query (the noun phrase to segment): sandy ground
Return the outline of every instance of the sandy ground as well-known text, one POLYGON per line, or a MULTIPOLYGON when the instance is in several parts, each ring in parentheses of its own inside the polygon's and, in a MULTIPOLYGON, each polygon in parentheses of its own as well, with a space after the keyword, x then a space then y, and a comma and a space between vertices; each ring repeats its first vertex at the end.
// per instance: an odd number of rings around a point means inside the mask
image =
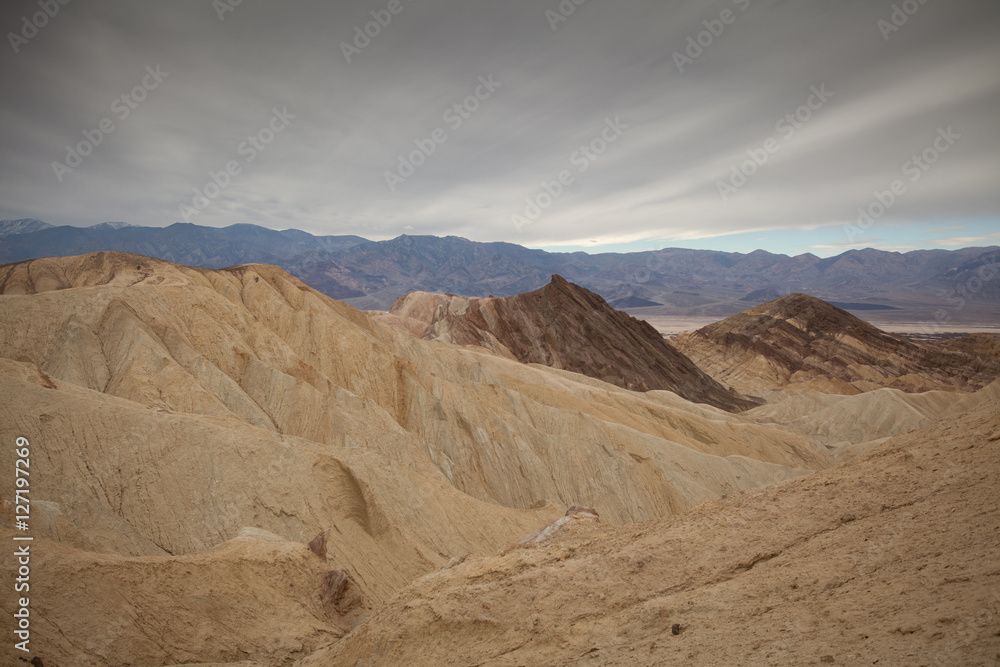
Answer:
POLYGON ((708 502, 683 514, 660 521, 615 528, 575 519, 545 542, 509 548, 490 558, 476 558, 416 581, 340 642, 302 661, 300 667, 358 664, 526 666, 531 665, 878 665, 939 667, 1000 664, 1000 512, 995 480, 1000 462, 1000 417, 995 400, 968 414, 893 438, 863 458, 801 480, 708 502))
POLYGON ((946 325, 939 327, 930 327, 920 323, 890 322, 883 322, 868 320, 872 324, 890 333, 911 334, 932 334, 955 333, 961 334, 984 333, 1000 334, 1000 324, 989 325, 985 324, 977 325, 946 325))
POLYGON ((718 321, 723 318, 708 317, 692 318, 666 317, 658 317, 650 316, 638 318, 645 320, 665 336, 669 337, 693 331, 718 321))

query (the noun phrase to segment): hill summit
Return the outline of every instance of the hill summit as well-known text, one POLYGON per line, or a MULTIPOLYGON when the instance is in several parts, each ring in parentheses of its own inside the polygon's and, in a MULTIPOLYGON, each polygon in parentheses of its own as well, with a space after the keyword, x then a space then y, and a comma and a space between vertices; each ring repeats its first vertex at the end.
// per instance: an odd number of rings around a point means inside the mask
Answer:
POLYGON ((583 374, 634 391, 669 390, 692 402, 704 403, 730 411, 752 408, 755 403, 727 389, 700 370, 693 362, 667 342, 650 324, 613 308, 600 296, 554 274, 549 284, 535 291, 508 297, 471 298, 414 291, 397 299, 383 321, 407 330, 421 338, 463 345, 479 345, 501 355, 526 363, 535 363, 583 374))
POLYGON ((951 345, 922 344, 898 335, 888 333, 821 299, 803 293, 792 293, 673 339, 675 346, 718 380, 745 392, 755 393, 807 382, 850 393, 884 387, 913 391, 951 388, 978 389, 998 377, 998 360, 951 345))

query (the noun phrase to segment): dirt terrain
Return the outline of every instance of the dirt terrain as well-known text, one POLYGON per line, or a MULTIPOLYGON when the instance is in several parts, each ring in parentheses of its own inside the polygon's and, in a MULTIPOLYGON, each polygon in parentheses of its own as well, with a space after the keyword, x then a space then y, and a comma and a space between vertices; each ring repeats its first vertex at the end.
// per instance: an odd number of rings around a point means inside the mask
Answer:
POLYGON ((625 527, 608 527, 591 518, 572 520, 543 542, 514 545, 491 557, 477 558, 416 581, 342 641, 298 663, 304 667, 339 664, 504 665, 575 664, 634 665, 693 664, 718 665, 993 665, 1000 661, 1000 511, 995 480, 1000 471, 1000 385, 991 385, 980 407, 960 417, 893 438, 863 458, 803 479, 706 503, 677 517, 625 527))
MULTIPOLYGON (((418 338, 327 297, 271 265, 196 269, 136 255, 101 253, 0 266, 0 431, 6 444, 22 435, 31 442, 32 654, 49 667, 217 665, 236 667, 396 664, 882 664, 995 664, 998 649, 1000 520, 997 496, 1000 383, 986 385, 983 369, 945 373, 946 360, 993 359, 994 337, 946 340, 932 350, 879 333, 888 354, 909 360, 907 391, 883 387, 869 368, 865 384, 821 372, 874 349, 833 315, 796 329, 797 313, 774 314, 789 342, 812 347, 815 375, 775 390, 766 405, 734 413, 663 390, 636 392, 570 370, 520 362, 501 350, 418 338), (936 389, 915 393, 918 380, 936 389)), ((0 477, 0 540, 14 537, 14 476, 0 477)), ((3 595, 1 632, 12 632, 15 600, 3 595)), ((17 563, 0 557, 0 579, 11 590, 17 563)), ((613 342, 617 319, 607 316, 599 335, 613 342)), ((3 447, 0 468, 13 469, 14 449, 3 447)), ((0 664, 23 664, 8 644, 0 664)))
MULTIPOLYGON (((314 291, 274 266, 246 266, 212 272, 114 252, 0 266, 0 422, 5 443, 23 435, 32 443, 32 527, 40 564, 34 599, 35 637, 47 664, 92 665, 159 664, 263 659, 274 664, 303 656, 379 606, 411 581, 467 554, 485 555, 545 525, 574 505, 594 506, 606 522, 624 524, 670 515, 729 493, 806 475, 829 465, 829 457, 799 433, 685 401, 669 391, 631 392, 585 376, 507 359, 485 350, 419 340, 314 291), (303 547, 321 534, 327 535, 326 554, 303 570, 303 547), (264 546, 220 547, 241 535, 264 546), (269 580, 247 584, 254 567, 269 570, 269 580), (301 624, 278 621, 290 609, 301 624), (193 643, 191 629, 205 625, 204 635, 193 643)), ((13 499, 13 477, 0 479, 0 498, 13 499)), ((13 448, 1 449, 0 465, 13 469, 13 448)), ((13 598, 3 598, 3 610, 12 613, 13 598)))

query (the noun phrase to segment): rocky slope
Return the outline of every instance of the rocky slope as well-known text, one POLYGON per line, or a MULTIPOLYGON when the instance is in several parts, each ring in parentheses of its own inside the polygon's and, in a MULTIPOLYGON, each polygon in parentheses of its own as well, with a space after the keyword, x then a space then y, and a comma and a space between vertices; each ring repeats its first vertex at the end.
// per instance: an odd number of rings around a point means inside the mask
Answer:
MULTIPOLYGON (((634 393, 575 373, 512 361, 487 351, 419 340, 320 294, 275 267, 258 265, 218 270, 196 269, 118 252, 0 266, 0 435, 7 444, 22 435, 31 441, 31 526, 39 567, 33 586, 34 639, 46 664, 107 665, 257 661, 261 664, 287 664, 334 640, 409 582, 467 554, 485 555, 536 530, 577 504, 594 507, 608 524, 623 524, 668 516, 713 498, 797 477, 827 466, 827 456, 801 434, 686 401, 669 392, 634 393), (303 545, 325 533, 327 547, 317 556, 303 545)), ((0 510, 0 537, 10 538, 12 507, 0 510)), ((4 596, 2 631, 11 631, 13 597, 4 596)), ((0 499, 13 498, 13 476, 0 478, 0 499)), ((0 448, 0 468, 13 469, 13 447, 0 448)), ((13 560, 0 559, 9 576, 13 560)))
POLYGON ((746 417, 763 424, 779 424, 806 437, 836 460, 847 460, 871 449, 890 437, 928 425, 943 418, 963 412, 978 404, 981 393, 970 394, 951 391, 931 391, 919 393, 907 393, 896 389, 882 388, 876 390, 854 394, 835 394, 806 389, 794 389, 783 391, 765 405, 745 413, 746 417))
POLYGON ((53 226, 36 219, 26 218, 28 219, 8 220, 0 221, 0 239, 9 236, 23 234, 28 234, 46 229, 53 226))
POLYGON ((1000 656, 1000 507, 994 483, 1000 468, 1000 383, 992 384, 972 411, 887 441, 865 457, 805 479, 706 503, 680 516, 629 527, 605 527, 591 514, 575 513, 536 538, 427 576, 413 583, 341 641, 299 662, 300 667, 340 664, 481 665, 582 664, 623 665, 703 664, 708 665, 994 665, 1000 656))
POLYGON ((634 391, 669 390, 688 400, 732 411, 746 409, 757 404, 723 387, 709 377, 669 343, 649 324, 614 309, 598 295, 555 275, 547 286, 529 293, 500 298, 470 298, 421 292, 410 293, 396 300, 388 315, 374 314, 378 318, 423 338, 461 345, 477 345, 525 363, 535 363, 583 374, 634 391))
POLYGON ((906 391, 925 391, 933 389, 977 389, 1000 376, 1000 364, 988 336, 962 343, 951 342, 946 345, 921 344, 897 335, 889 334, 839 308, 806 294, 791 294, 673 339, 671 343, 717 380, 742 392, 759 395, 783 387, 799 385, 837 393, 852 393, 884 387, 897 388, 906 391))

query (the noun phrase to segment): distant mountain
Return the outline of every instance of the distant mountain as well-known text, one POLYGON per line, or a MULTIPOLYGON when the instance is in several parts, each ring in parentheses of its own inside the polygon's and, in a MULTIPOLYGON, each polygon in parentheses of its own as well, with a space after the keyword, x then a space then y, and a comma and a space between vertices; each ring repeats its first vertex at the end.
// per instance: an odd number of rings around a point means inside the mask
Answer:
POLYGON ((554 275, 550 283, 539 290, 510 297, 468 298, 415 291, 399 298, 382 321, 413 333, 422 338, 462 345, 478 345, 524 363, 534 363, 583 374, 633 391, 669 390, 692 402, 703 403, 729 411, 745 410, 758 404, 730 391, 705 374, 669 343, 649 324, 614 309, 596 294, 554 275))
POLYGON ((125 251, 209 269, 248 263, 276 264, 321 292, 362 309, 388 310, 395 299, 411 290, 454 294, 470 297, 509 296, 539 289, 556 273, 641 316, 726 317, 742 311, 747 304, 802 291, 870 315, 870 304, 900 308, 894 316, 910 322, 932 320, 943 312, 948 323, 1000 320, 1000 247, 913 251, 906 254, 869 249, 849 251, 827 259, 808 254, 791 257, 759 250, 744 254, 704 250, 674 249, 623 254, 551 253, 508 243, 479 243, 457 237, 407 236, 375 243, 356 236, 316 236, 297 230, 277 231, 253 225, 234 225, 221 229, 178 223, 162 229, 105 223, 92 228, 52 227, 41 221, 9 221, 0 223, 0 264, 53 255, 72 255, 99 250, 125 251))
POLYGON ((775 300, 781 297, 782 295, 772 288, 762 288, 754 291, 740 299, 741 302, 754 303, 764 303, 775 300))
POLYGON ((881 310, 899 310, 895 307, 881 304, 869 303, 848 303, 831 301, 830 304, 839 308, 846 310, 870 311, 881 310))
POLYGON ((297 230, 277 231, 255 225, 239 224, 223 228, 215 228, 183 223, 177 223, 164 228, 135 226, 119 222, 104 223, 86 228, 65 226, 55 227, 35 220, 36 225, 12 225, 23 221, 0 221, 0 230, 13 229, 0 242, 0 264, 50 256, 71 256, 89 252, 106 250, 128 252, 204 268, 219 268, 248 263, 267 263, 281 265, 293 265, 311 253, 337 251, 365 242, 364 238, 353 236, 316 236, 297 230))
MULTIPOLYGON (((935 250, 901 254, 874 250, 852 251, 825 260, 809 254, 793 257, 757 251, 747 254, 681 249, 622 254, 550 253, 506 243, 478 243, 455 237, 404 236, 388 241, 360 244, 343 252, 312 255, 310 264, 286 268, 302 280, 331 295, 346 285, 353 293, 340 297, 359 308, 387 310, 396 298, 410 290, 457 294, 471 297, 510 296, 542 287, 553 273, 597 293, 612 303, 631 297, 642 302, 619 306, 639 310, 636 314, 725 317, 745 309, 741 299, 756 291, 774 297, 793 292, 807 292, 837 302, 922 308, 912 318, 932 319, 934 310, 955 303, 949 295, 964 289, 976 270, 983 274, 992 267, 1000 274, 1000 248, 969 248, 955 251, 935 250), (333 282, 332 291, 323 281, 333 282)), ((954 321, 973 314, 980 319, 1000 316, 1000 295, 994 295, 1000 280, 993 280, 989 288, 969 295, 969 301, 992 302, 993 310, 949 310, 954 321)))
POLYGON ((996 301, 1000 300, 1000 251, 993 249, 993 251, 981 254, 964 257, 962 262, 943 272, 940 277, 949 284, 947 296, 949 302, 953 305, 963 304, 968 300, 989 300, 996 301))
POLYGON ((36 219, 26 218, 28 219, 8 220, 0 221, 0 239, 12 235, 27 233, 38 231, 52 227, 49 224, 36 219))
POLYGON ((388 310, 395 299, 409 291, 419 291, 460 294, 464 296, 509 296, 541 287, 555 271, 550 267, 563 265, 565 256, 505 243, 476 243, 458 237, 404 236, 387 241, 361 243, 342 252, 315 253, 303 258, 300 264, 286 268, 306 283, 336 298, 346 298, 352 305, 364 309, 388 310), (349 296, 336 296, 346 290, 354 292, 349 296))
POLYGON ((104 222, 87 228, 87 229, 99 231, 110 230, 116 230, 134 226, 133 224, 117 221, 119 222, 104 222))
POLYGON ((616 309, 639 308, 662 306, 663 304, 639 297, 635 296, 629 296, 617 300, 609 304, 616 309))
POLYGON ((960 339, 933 344, 919 343, 897 335, 886 333, 846 311, 807 294, 791 294, 689 333, 674 337, 671 343, 717 380, 742 392, 755 395, 793 385, 837 393, 858 393, 881 387, 897 388, 906 391, 925 391, 935 389, 978 389, 1000 377, 1000 364, 996 355, 998 337, 979 337, 967 343, 960 339))

